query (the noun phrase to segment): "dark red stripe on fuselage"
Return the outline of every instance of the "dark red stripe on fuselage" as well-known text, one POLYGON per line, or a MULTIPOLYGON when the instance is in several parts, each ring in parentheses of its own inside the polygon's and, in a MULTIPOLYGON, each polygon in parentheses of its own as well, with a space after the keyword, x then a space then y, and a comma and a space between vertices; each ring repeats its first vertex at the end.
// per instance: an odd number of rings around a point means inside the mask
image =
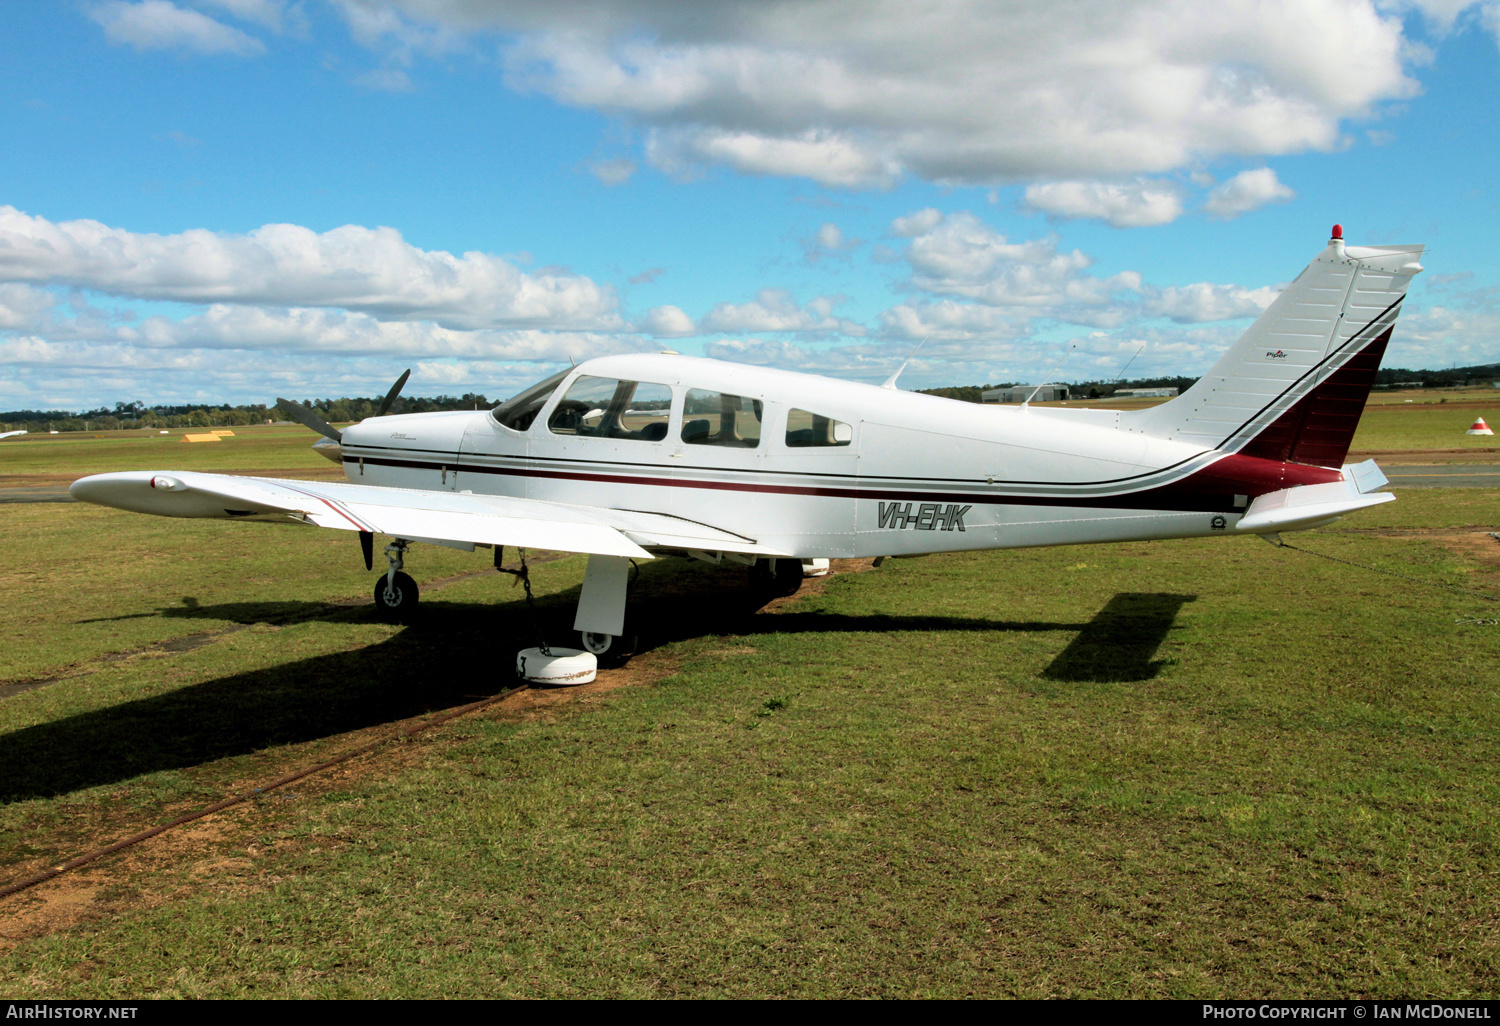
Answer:
MULTIPOLYGON (((767 484, 753 482, 693 480, 626 474, 611 474, 518 467, 488 467, 459 462, 432 462, 363 457, 365 464, 433 470, 443 466, 465 473, 616 484, 891 501, 940 502, 1094 508, 1217 512, 1230 513, 1244 509, 1235 500, 1238 495, 1251 499, 1265 493, 1299 485, 1327 483, 1343 480, 1339 470, 1281 462, 1237 454, 1228 456, 1173 483, 1149 489, 1104 496, 1028 495, 906 489, 883 484, 855 487, 767 484)), ((356 463, 360 457, 348 457, 347 462, 356 463)))

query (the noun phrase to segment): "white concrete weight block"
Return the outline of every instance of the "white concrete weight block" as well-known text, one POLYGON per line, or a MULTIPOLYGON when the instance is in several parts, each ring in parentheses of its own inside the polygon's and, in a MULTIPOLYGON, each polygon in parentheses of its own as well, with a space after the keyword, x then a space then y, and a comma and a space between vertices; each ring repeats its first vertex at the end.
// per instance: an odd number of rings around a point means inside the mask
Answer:
POLYGON ((518 677, 533 683, 564 686, 584 684, 596 680, 597 660, 594 654, 573 648, 551 647, 551 655, 544 655, 539 648, 522 649, 517 655, 516 672, 518 677))

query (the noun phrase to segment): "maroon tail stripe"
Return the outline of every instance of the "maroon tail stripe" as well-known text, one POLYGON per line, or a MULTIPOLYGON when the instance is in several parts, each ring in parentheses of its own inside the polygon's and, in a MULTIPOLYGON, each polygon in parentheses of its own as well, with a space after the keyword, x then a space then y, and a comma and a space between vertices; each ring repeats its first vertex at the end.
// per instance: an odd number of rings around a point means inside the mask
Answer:
POLYGON ((1300 400, 1239 451, 1242 455, 1281 462, 1327 466, 1340 466, 1347 455, 1392 332, 1388 329, 1300 400))

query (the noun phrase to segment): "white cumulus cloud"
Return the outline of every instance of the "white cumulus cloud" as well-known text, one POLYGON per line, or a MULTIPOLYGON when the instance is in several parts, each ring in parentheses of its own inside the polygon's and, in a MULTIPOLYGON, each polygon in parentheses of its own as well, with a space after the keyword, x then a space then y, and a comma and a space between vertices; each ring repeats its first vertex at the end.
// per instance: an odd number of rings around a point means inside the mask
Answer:
POLYGON ((629 119, 647 129, 648 159, 678 174, 717 163, 746 173, 802 176, 836 186, 882 186, 905 174, 951 183, 1108 178, 1178 169, 1205 157, 1283 154, 1338 146, 1341 123, 1416 92, 1406 67, 1418 53, 1404 36, 1400 14, 1369 0, 1237 0, 1213 5, 1181 0, 1077 0, 997 4, 987 0, 859 0, 663 3, 658 0, 593 0, 584 7, 527 0, 338 0, 357 36, 365 40, 501 32, 505 74, 511 87, 629 119))
POLYGON ((497 256, 472 251, 461 256, 411 247, 395 229, 348 225, 321 234, 297 225, 272 224, 240 236, 197 229, 174 235, 138 234, 87 220, 55 223, 0 205, 0 281, 78 286, 116 295, 156 300, 345 308, 386 319, 431 320, 448 327, 464 329, 507 326, 611 330, 623 326, 614 291, 585 277, 558 272, 525 273, 497 256))
POLYGON ((642 329, 656 337, 685 337, 696 333, 696 327, 690 317, 678 307, 670 305, 664 305, 650 309, 641 324, 642 329))
POLYGON ((928 207, 903 217, 894 218, 891 225, 891 234, 901 238, 910 238, 924 234, 941 222, 944 216, 940 210, 928 207))
POLYGON ((603 184, 611 187, 623 184, 631 178, 637 169, 637 164, 633 161, 623 158, 608 159, 592 161, 588 166, 590 172, 603 184))
POLYGON ((1053 237, 1014 243, 966 211, 944 217, 927 231, 913 238, 906 255, 912 269, 912 285, 925 292, 962 297, 993 306, 1029 308, 1065 319, 1094 323, 1081 308, 1108 304, 1117 293, 1139 291, 1140 275, 1129 270, 1106 278, 1086 273, 1093 260, 1081 251, 1060 252, 1053 237))
POLYGON ((57 304, 57 297, 47 291, 22 284, 6 283, 0 285, 0 330, 29 330, 35 328, 46 314, 57 304))
POLYGON ((1266 167, 1241 172, 1229 180, 1215 187, 1209 194, 1203 210, 1211 216, 1222 219, 1231 219, 1274 202, 1287 202, 1295 197, 1295 192, 1280 182, 1274 170, 1266 167))
POLYGON ((1236 286, 1207 283, 1195 283, 1185 286, 1174 286, 1152 291, 1150 297, 1144 304, 1144 312, 1149 315, 1163 316, 1179 323, 1199 323, 1257 316, 1274 301, 1279 289, 1269 286, 1251 289, 1236 286))
POLYGON ((731 333, 784 332, 841 332, 845 334, 864 334, 859 325, 834 317, 833 310, 842 297, 820 296, 801 308, 787 291, 768 288, 759 290, 755 300, 744 304, 717 303, 702 320, 701 327, 706 331, 731 333))
POLYGON ((197 11, 179 7, 167 0, 142 0, 138 3, 129 3, 124 0, 105 0, 89 9, 90 16, 102 26, 109 41, 118 45, 128 45, 137 50, 178 49, 208 55, 223 53, 245 56, 265 53, 265 47, 261 41, 240 30, 217 21, 197 11))
POLYGON ((285 0, 197 0, 201 4, 205 4, 225 11, 234 17, 260 25, 278 34, 290 27, 300 30, 304 27, 305 17, 299 5, 291 8, 285 0))
POLYGON ((1070 219, 1088 218, 1102 220, 1115 227, 1141 227, 1167 224, 1179 217, 1183 210, 1182 191, 1173 182, 1138 179, 1130 182, 1057 182, 1036 184, 1026 187, 1024 199, 1028 207, 1057 218, 1070 219))

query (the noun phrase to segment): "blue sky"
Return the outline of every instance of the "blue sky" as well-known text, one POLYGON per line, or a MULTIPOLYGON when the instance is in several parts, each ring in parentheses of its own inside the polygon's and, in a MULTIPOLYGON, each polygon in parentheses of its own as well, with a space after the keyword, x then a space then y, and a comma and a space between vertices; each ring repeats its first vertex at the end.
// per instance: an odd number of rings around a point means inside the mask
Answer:
POLYGON ((1342 222, 1351 243, 1420 242, 1431 246, 1387 362, 1428 367, 1500 360, 1500 266, 1495 256, 1500 3, 1331 1, 1243 4, 1048 2, 670 4, 656 0, 87 0, 0 7, 0 105, 6 125, 0 169, 0 408, 379 393, 408 365, 413 393, 510 393, 573 358, 659 348, 880 381, 925 337, 903 387, 1037 379, 1075 342, 1062 378, 1107 376, 1144 346, 1129 373, 1200 373, 1342 222))

